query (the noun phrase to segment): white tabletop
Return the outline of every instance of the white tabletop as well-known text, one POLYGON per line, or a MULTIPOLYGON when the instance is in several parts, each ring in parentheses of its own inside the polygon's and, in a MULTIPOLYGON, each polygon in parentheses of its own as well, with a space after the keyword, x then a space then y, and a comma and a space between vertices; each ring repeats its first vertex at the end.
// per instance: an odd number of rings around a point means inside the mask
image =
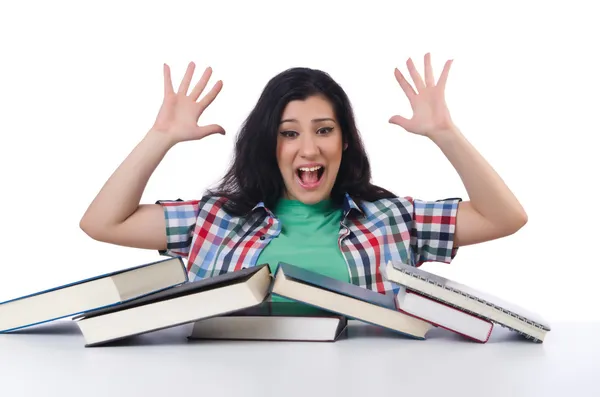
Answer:
POLYGON ((498 325, 487 345, 471 342, 442 329, 431 330, 426 341, 412 340, 366 324, 351 322, 347 336, 337 342, 187 341, 190 324, 139 336, 109 346, 84 348, 83 339, 75 323, 68 321, 57 321, 10 334, 0 334, 0 396, 104 396, 311 396, 503 396, 600 396, 600 324, 555 324, 543 344, 535 344, 498 325))

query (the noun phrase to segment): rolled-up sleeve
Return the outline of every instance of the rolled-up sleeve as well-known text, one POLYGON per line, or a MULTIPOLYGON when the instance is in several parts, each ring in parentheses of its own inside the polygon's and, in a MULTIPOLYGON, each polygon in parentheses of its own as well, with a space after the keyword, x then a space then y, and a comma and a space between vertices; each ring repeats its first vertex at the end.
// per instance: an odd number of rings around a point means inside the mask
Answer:
POLYGON ((426 262, 431 261, 449 263, 453 260, 457 253, 458 247, 454 245, 454 239, 456 227, 456 221, 459 203, 463 200, 460 198, 449 198, 432 201, 428 201, 410 198, 412 205, 412 224, 410 228, 411 239, 410 244, 414 257, 414 262, 417 267, 426 262))
POLYGON ((167 241, 167 250, 159 250, 159 255, 170 256, 180 256, 186 258, 188 257, 193 236, 193 232, 196 225, 199 212, 199 206, 200 200, 186 200, 179 199, 175 200, 159 200, 155 203, 161 205, 164 211, 167 241))

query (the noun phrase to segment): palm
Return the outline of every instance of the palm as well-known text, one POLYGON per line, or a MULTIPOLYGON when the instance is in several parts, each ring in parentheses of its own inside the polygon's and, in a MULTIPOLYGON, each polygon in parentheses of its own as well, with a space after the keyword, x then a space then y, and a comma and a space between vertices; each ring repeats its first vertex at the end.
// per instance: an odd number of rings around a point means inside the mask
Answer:
POLYGON ((409 99, 413 114, 412 118, 409 119, 399 115, 395 115, 390 118, 389 122, 400 126, 409 132, 430 137, 439 131, 443 131, 452 127, 452 120, 446 105, 444 92, 448 74, 452 61, 447 61, 441 74, 438 83, 435 83, 431 66, 430 53, 425 54, 425 82, 421 77, 410 58, 407 60, 407 66, 415 87, 413 88, 398 69, 395 70, 395 76, 398 82, 409 99))

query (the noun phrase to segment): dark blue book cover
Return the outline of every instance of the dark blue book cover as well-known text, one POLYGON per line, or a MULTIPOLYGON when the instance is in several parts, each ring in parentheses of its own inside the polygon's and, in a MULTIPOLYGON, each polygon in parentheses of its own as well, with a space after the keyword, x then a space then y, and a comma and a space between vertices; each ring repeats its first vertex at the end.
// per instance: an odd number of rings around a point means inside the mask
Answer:
MULTIPOLYGON (((385 294, 381 294, 375 291, 347 282, 336 279, 287 263, 279 262, 274 273, 276 280, 277 274, 280 270, 284 273, 285 278, 295 283, 299 283, 353 299, 387 309, 404 316, 397 308, 394 293, 385 294)), ((425 322, 413 318, 415 325, 414 333, 410 329, 411 326, 405 330, 390 327, 381 323, 376 323, 361 317, 356 317, 348 313, 341 313, 328 308, 326 303, 317 307, 324 310, 369 324, 386 328, 393 331, 398 334, 412 339, 423 340, 426 338, 421 333, 426 330, 425 322)), ((280 293, 272 292, 272 294, 303 303, 307 305, 314 306, 314 304, 295 299, 280 293)))
POLYGON ((288 263, 280 262, 278 265, 284 272, 287 278, 310 285, 347 296, 356 299, 393 310, 396 310, 395 299, 393 295, 386 295, 346 282, 322 275, 288 263))

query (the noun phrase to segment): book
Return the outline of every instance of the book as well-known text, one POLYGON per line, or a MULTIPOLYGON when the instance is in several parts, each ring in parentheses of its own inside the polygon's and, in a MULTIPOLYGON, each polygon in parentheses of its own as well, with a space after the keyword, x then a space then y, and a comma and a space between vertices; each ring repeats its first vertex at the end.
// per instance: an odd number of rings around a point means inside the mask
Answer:
POLYGON ((296 302, 276 302, 266 301, 260 305, 226 315, 205 319, 195 322, 188 339, 193 340, 203 339, 224 340, 252 340, 275 341, 307 341, 334 342, 338 340, 347 328, 347 317, 296 302))
POLYGON ((530 340, 537 343, 543 342, 545 336, 551 329, 550 324, 540 316, 515 304, 465 285, 438 275, 433 274, 422 269, 402 263, 389 261, 381 267, 381 271, 389 281, 405 287, 420 294, 454 307, 460 310, 502 326, 518 333, 530 340))
POLYGON ((425 339, 426 333, 435 325, 397 310, 394 295, 390 294, 382 294, 353 284, 328 277, 288 263, 279 262, 276 269, 271 293, 276 295, 319 308, 370 324, 386 328, 408 337, 421 340, 425 339))
POLYGON ((7 333, 15 330, 72 316, 88 311, 111 306, 179 285, 188 281, 187 271, 180 256, 140 265, 84 279, 16 298, 0 303, 0 333, 7 333))
POLYGON ((84 338, 85 347, 97 346, 129 337, 197 321, 201 319, 226 314, 260 304, 268 297, 272 276, 267 265, 261 265, 226 273, 194 282, 190 282, 134 300, 102 309, 88 312, 74 318, 84 338))
POLYGON ((401 285, 396 296, 397 309, 403 312, 431 323, 438 327, 443 328, 477 342, 484 343, 488 341, 491 335, 494 326, 493 322, 479 317, 459 309, 455 307, 410 290, 401 285))

